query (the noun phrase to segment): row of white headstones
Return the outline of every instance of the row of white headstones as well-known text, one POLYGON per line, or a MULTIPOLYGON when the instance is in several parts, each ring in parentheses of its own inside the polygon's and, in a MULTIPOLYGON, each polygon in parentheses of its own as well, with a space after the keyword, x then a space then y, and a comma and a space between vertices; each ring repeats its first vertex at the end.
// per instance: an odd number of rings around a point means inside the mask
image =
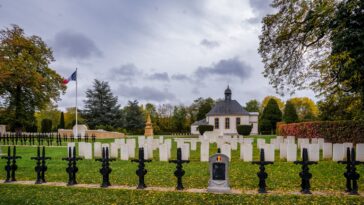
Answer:
MULTIPOLYGON (((182 149, 182 159, 187 161, 190 157, 190 151, 197 151, 197 146, 200 145, 200 161, 205 162, 209 160, 210 148, 211 144, 216 143, 222 154, 227 155, 231 160, 231 151, 236 150, 240 147, 240 159, 244 161, 249 162, 253 160, 253 138, 245 138, 241 136, 223 136, 211 137, 201 136, 198 138, 181 138, 165 139, 162 135, 158 138, 139 136, 138 138, 122 139, 116 139, 112 144, 97 142, 93 143, 79 142, 78 144, 79 156, 89 159, 102 157, 102 147, 109 147, 109 157, 114 158, 119 158, 122 160, 128 160, 136 157, 136 148, 138 139, 138 146, 144 148, 144 159, 153 159, 153 151, 159 150, 159 161, 168 161, 171 157, 172 143, 176 143, 178 148, 182 149)), ((320 161, 320 152, 322 149, 322 159, 337 161, 346 160, 346 149, 354 147, 353 143, 331 143, 325 142, 323 138, 312 138, 311 141, 307 138, 298 138, 297 141, 293 135, 286 138, 278 136, 270 141, 267 145, 266 140, 261 138, 257 139, 257 148, 264 150, 266 161, 274 161, 276 151, 279 150, 279 158, 291 162, 297 160, 298 149, 302 155, 302 151, 305 147, 308 151, 308 156, 310 161, 320 161)), ((360 143, 356 145, 356 161, 364 161, 364 144, 360 143)), ((76 143, 68 143, 68 147, 74 147, 76 143)))

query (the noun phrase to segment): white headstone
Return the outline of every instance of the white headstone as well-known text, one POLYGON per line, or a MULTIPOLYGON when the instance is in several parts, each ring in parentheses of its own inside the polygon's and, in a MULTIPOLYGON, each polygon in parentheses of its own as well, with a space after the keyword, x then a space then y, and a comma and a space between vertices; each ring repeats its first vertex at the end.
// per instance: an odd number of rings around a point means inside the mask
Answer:
POLYGON ((259 150, 265 147, 265 139, 257 139, 257 147, 259 150))
POLYGON ((83 155, 85 159, 92 159, 92 144, 90 143, 85 143, 83 146, 83 150, 84 148, 83 153, 85 155, 83 155))
POLYGON ((286 146, 287 152, 287 162, 293 162, 297 160, 297 144, 287 144, 287 148, 286 146))
POLYGON ((168 149, 167 144, 163 143, 165 144, 160 144, 159 147, 159 160, 162 161, 168 161, 168 155, 167 151, 168 149))
POLYGON ((231 160, 231 146, 228 144, 223 144, 221 147, 221 153, 227 156, 228 156, 230 162, 231 160))
POLYGON ((311 144, 318 144, 318 138, 311 138, 311 144))
POLYGON ((280 159, 286 159, 287 157, 287 144, 283 143, 280 143, 280 159))
POLYGON ((320 149, 323 149, 324 142, 324 138, 318 138, 318 143, 320 147, 320 149))
POLYGON ((209 160, 209 142, 205 141, 203 141, 201 142, 200 153, 200 161, 203 162, 208 162, 209 160))
POLYGON ((135 158, 136 141, 135 139, 128 139, 127 138, 126 143, 128 147, 128 151, 130 159, 131 158, 135 158))
POLYGON ((244 143, 242 147, 243 149, 243 161, 246 162, 251 162, 253 158, 253 149, 252 144, 248 143, 249 144, 244 143))
POLYGON ((78 144, 79 156, 84 156, 84 155, 85 147, 84 149, 85 142, 78 142, 78 144))
POLYGON ((145 142, 145 136, 138 136, 138 147, 140 148, 144 146, 145 142))
POLYGON ((182 160, 189 160, 190 154, 190 144, 188 143, 184 143, 181 148, 182 150, 181 149, 182 153, 182 160))
POLYGON ((295 136, 287 136, 288 145, 289 144, 295 144, 295 136))
POLYGON ((94 158, 101 158, 102 156, 101 142, 95 142, 94 145, 94 158))
POLYGON ((344 155, 343 151, 344 149, 343 144, 340 144, 337 143, 333 144, 333 155, 332 160, 335 161, 340 161, 344 159, 344 155))
MULTIPOLYGON (((129 145, 127 144, 120 144, 120 159, 123 160, 129 160, 129 155, 130 157, 129 150, 129 145)), ((135 153, 135 148, 134 151, 135 153)))
POLYGON ((244 144, 252 144, 254 140, 251 138, 244 138, 243 140, 244 144))
POLYGON ((236 138, 232 138, 234 139, 231 139, 230 143, 232 151, 233 150, 237 150, 238 145, 237 144, 238 142, 236 138))
POLYGON ((277 136, 276 138, 279 142, 280 143, 284 143, 284 137, 282 136, 277 136))
POLYGON ((264 149, 265 156, 265 160, 268 161, 275 161, 275 145, 273 144, 266 144, 263 149, 264 149))
POLYGON ((317 161, 315 162, 319 161, 320 152, 319 145, 320 144, 315 143, 317 144, 311 144, 309 145, 308 154, 309 161, 317 161))
POLYGON ((191 142, 191 150, 195 151, 197 148, 197 139, 192 139, 191 142))
POLYGON ((125 145, 123 142, 123 144, 119 142, 120 143, 111 143, 110 148, 110 157, 113 158, 118 158, 119 149, 120 145, 125 145))
POLYGON ((323 143, 323 159, 332 159, 333 153, 333 148, 332 143, 323 143))
POLYGON ((159 144, 163 144, 164 142, 164 136, 159 136, 159 144))
POLYGON ((360 143, 356 144, 356 161, 364 162, 364 145, 363 143, 360 143))

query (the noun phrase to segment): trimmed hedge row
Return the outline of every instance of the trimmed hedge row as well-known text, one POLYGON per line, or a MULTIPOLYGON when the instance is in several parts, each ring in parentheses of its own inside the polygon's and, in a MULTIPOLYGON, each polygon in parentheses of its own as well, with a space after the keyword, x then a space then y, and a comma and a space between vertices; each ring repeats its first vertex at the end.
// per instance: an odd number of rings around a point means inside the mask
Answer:
POLYGON ((204 133, 204 132, 209 131, 213 131, 214 127, 213 125, 199 125, 197 129, 202 136, 204 133))
POLYGON ((324 138, 326 141, 334 143, 352 142, 355 143, 364 143, 364 121, 315 121, 313 122, 291 123, 292 124, 277 123, 277 134, 283 136, 294 136, 297 138, 313 138, 317 137, 324 138))

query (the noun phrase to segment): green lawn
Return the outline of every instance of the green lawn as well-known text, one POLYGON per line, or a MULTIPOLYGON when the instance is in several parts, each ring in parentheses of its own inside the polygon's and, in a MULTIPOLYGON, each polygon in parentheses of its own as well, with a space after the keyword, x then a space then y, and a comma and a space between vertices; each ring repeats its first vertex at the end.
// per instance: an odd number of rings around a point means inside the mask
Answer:
MULTIPOLYGON (((318 165, 310 166, 310 170, 313 175, 311 182, 312 191, 341 191, 345 190, 345 179, 343 175, 346 166, 330 161, 320 161, 318 165)), ((292 163, 281 161, 279 159, 279 150, 276 153, 276 162, 272 165, 267 166, 266 170, 269 175, 267 182, 268 190, 287 191, 300 191, 300 181, 299 174, 301 167, 292 163)), ((259 166, 246 162, 239 161, 240 152, 232 150, 232 160, 229 172, 230 178, 230 184, 233 189, 252 190, 257 189, 258 181, 256 174, 259 166)), ((146 184, 149 186, 168 187, 174 187, 176 182, 174 175, 175 165, 167 162, 159 162, 158 151, 154 151, 154 161, 145 165, 148 172, 146 176, 146 184)), ((185 188, 207 188, 209 177, 208 163, 199 161, 200 152, 198 147, 197 151, 191 151, 191 162, 183 165, 186 172, 183 181, 185 188)), ((67 182, 68 177, 66 172, 67 162, 60 159, 66 156, 67 151, 65 147, 46 147, 47 156, 53 157, 47 162, 48 170, 46 174, 47 181, 62 182, 67 182)), ((135 173, 138 164, 127 161, 118 160, 111 163, 112 172, 110 176, 111 184, 118 185, 123 185, 136 186, 138 178, 135 173)), ((181 197, 182 199, 191 200, 196 203, 203 199, 210 200, 217 198, 223 200, 232 200, 237 203, 247 200, 263 199, 264 195, 257 198, 250 196, 231 196, 203 194, 196 195, 186 193, 180 194, 174 193, 160 193, 146 192, 157 199, 164 196, 171 200, 181 197)), ((35 162, 29 158, 36 155, 36 147, 22 147, 18 147, 17 152, 23 158, 18 161, 17 180, 35 180, 36 176, 34 170, 35 162)), ((93 184, 101 183, 102 178, 100 173, 101 163, 94 160, 83 160, 78 163, 79 171, 77 175, 78 183, 93 184)), ((364 188, 364 165, 359 165, 357 169, 361 176, 359 183, 359 192, 363 192, 364 188)), ((64 195, 74 189, 61 188, 40 187, 34 190, 41 189, 49 189, 53 192, 65 191, 64 195)), ((131 197, 141 192, 133 191, 112 190, 126 197, 131 197)), ((25 191, 34 189, 25 186, 17 185, 1 185, 1 190, 10 188, 19 187, 25 191)), ((307 201, 305 197, 292 196, 287 198, 287 202, 292 201, 303 202, 307 201)), ((326 197, 314 197, 317 202, 323 200, 331 201, 326 197)), ((254 158, 258 160, 258 152, 254 142, 254 158)), ((269 196, 270 200, 279 202, 281 197, 269 196)), ((176 144, 173 144, 172 153, 174 159, 176 155, 176 144)), ((211 145, 210 151, 210 155, 216 152, 216 146, 211 145)), ((7 161, 1 159, 0 164, 2 170, 7 161)), ((5 179, 5 171, 0 172, 0 179, 5 179)), ((84 189, 80 189, 79 196, 88 192, 84 189)), ((99 190, 93 190, 97 195, 105 191, 99 190)), ((3 154, 6 150, 6 147, 1 147, 3 154)), ((101 140, 104 142, 110 142, 114 140, 101 140)), ((266 136, 269 140, 272 136, 266 136)), ((6 198, 1 198, 0 200, 6 200, 6 198)), ((142 203, 144 199, 140 199, 142 203)), ((110 195, 111 199, 114 197, 110 195)))
POLYGON ((295 195, 272 195, 220 194, 198 193, 176 192, 163 192, 140 190, 127 190, 101 189, 93 189, 69 187, 58 187, 40 186, 8 185, 0 184, 0 204, 12 205, 21 204, 49 204, 53 205, 76 204, 159 204, 161 205, 166 204, 170 205, 175 204, 260 204, 324 204, 332 205, 335 204, 364 204, 363 197, 353 196, 344 197, 340 196, 325 196, 317 195, 313 196, 295 195))

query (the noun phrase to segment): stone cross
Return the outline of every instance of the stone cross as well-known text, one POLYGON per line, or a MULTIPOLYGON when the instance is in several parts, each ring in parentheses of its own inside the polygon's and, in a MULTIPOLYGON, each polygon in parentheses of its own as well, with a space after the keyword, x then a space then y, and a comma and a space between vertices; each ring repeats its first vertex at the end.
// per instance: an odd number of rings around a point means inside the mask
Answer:
POLYGON ((69 177, 67 185, 70 186, 77 184, 76 177, 76 173, 78 172, 77 161, 83 159, 80 157, 76 157, 76 147, 74 146, 69 146, 68 149, 68 157, 64 158, 61 159, 64 160, 68 161, 68 167, 66 168, 66 172, 67 172, 69 177))
POLYGON ((101 161, 102 163, 102 168, 99 170, 102 176, 102 182, 101 187, 105 188, 109 186, 111 186, 109 178, 109 176, 112 171, 112 170, 110 167, 110 161, 114 161, 116 159, 112 158, 109 158, 109 148, 107 147, 103 147, 102 150, 102 158, 100 159, 96 159, 96 161, 101 161))
POLYGON ((137 162, 139 163, 138 168, 136 172, 136 174, 139 178, 139 182, 137 188, 138 189, 143 189, 147 187, 145 183, 144 177, 147 173, 147 170, 145 168, 145 162, 150 162, 153 160, 148 160, 144 159, 144 148, 140 147, 142 148, 139 148, 139 159, 134 159, 130 160, 133 162, 137 162))
POLYGON ((351 153, 349 147, 347 147, 346 161, 338 161, 338 163, 345 164, 346 164, 346 170, 347 170, 344 174, 344 175, 346 179, 346 192, 347 192, 351 195, 358 195, 358 185, 357 181, 359 180, 360 176, 356 171, 356 167, 355 166, 364 162, 362 162, 356 161, 355 156, 355 152, 354 148, 351 148, 351 153))
POLYGON ((310 173, 309 172, 309 168, 308 166, 313 164, 317 164, 317 162, 309 161, 308 158, 308 152, 306 148, 303 148, 303 152, 302 161, 295 161, 294 164, 301 164, 302 166, 302 170, 299 174, 299 175, 301 178, 301 193, 306 194, 311 194, 310 189, 310 179, 312 178, 312 174, 310 173))
POLYGON ((8 155, 6 156, 2 156, 1 159, 5 159, 7 160, 7 164, 6 164, 5 168, 7 175, 6 173, 6 178, 5 183, 7 182, 16 181, 15 174, 16 169, 17 171, 16 159, 22 158, 20 156, 16 156, 16 146, 13 147, 13 155, 11 155, 11 150, 9 145, 8 150, 8 155))
POLYGON ((273 164, 273 162, 265 161, 264 150, 265 149, 260 149, 260 161, 253 161, 252 164, 258 164, 259 166, 260 171, 257 174, 257 175, 259 179, 259 187, 258 192, 261 193, 267 193, 266 188, 266 179, 268 178, 268 174, 265 171, 265 165, 273 164))
POLYGON ((37 176, 35 184, 39 184, 46 183, 45 176, 45 172, 47 171, 46 160, 52 159, 49 157, 45 157, 45 148, 43 145, 42 154, 41 156, 40 152, 40 148, 38 145, 37 150, 37 156, 35 157, 31 157, 32 160, 36 160, 36 165, 35 170, 37 174, 37 176))
POLYGON ((177 151, 177 160, 169 160, 169 163, 175 163, 176 165, 176 172, 175 170, 174 174, 177 178, 177 184, 176 189, 179 190, 183 190, 184 188, 182 182, 182 177, 184 176, 185 172, 182 165, 184 163, 188 163, 191 161, 187 160, 182 160, 182 152, 181 148, 178 148, 177 151))

